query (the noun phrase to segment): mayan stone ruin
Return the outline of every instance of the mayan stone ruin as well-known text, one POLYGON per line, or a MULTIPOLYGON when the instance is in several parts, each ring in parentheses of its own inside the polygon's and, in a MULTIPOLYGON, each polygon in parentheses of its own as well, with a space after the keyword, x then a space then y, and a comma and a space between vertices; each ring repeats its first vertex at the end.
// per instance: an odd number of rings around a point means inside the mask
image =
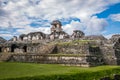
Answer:
POLYGON ((52 25, 50 34, 46 34, 42 32, 33 32, 26 34, 21 34, 19 37, 15 36, 10 40, 8 41, 0 37, 0 61, 6 61, 19 62, 46 63, 55 64, 72 65, 86 67, 102 65, 119 65, 120 63, 120 36, 119 34, 113 35, 110 39, 106 39, 104 36, 100 35, 95 35, 85 36, 85 33, 79 30, 74 30, 72 34, 73 35, 70 35, 63 30, 61 22, 59 20, 55 20, 50 24, 52 25))

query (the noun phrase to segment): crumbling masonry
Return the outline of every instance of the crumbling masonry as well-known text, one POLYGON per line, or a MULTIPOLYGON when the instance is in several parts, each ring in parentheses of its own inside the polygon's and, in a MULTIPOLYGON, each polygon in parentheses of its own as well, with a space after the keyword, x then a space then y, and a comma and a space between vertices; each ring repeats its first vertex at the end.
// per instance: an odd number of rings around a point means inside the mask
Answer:
POLYGON ((32 32, 27 34, 23 34, 18 37, 14 36, 11 40, 0 44, 0 60, 3 61, 9 61, 26 62, 45 63, 60 64, 69 65, 73 65, 86 67, 93 66, 108 64, 109 65, 119 65, 120 63, 120 35, 113 35, 109 40, 105 38, 101 35, 99 35, 85 36, 85 35, 82 31, 78 30, 74 30, 72 35, 68 35, 67 33, 63 31, 61 22, 57 20, 56 20, 51 23, 52 27, 51 28, 51 34, 47 34, 40 32, 32 32))

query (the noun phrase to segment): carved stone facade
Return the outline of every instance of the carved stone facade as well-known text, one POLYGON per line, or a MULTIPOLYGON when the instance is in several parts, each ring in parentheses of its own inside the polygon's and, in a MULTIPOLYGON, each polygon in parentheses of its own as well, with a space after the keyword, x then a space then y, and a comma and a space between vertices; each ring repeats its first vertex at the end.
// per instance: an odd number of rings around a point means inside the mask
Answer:
POLYGON ((46 38, 46 34, 45 34, 41 32, 30 32, 32 33, 24 34, 20 35, 18 39, 15 35, 12 40, 15 41, 28 41, 41 40, 46 38))
POLYGON ((50 38, 51 40, 58 39, 64 39, 69 38, 69 35, 63 31, 59 31, 61 32, 53 32, 50 34, 50 38))
POLYGON ((119 41, 120 43, 120 35, 119 34, 115 34, 117 35, 113 35, 110 39, 112 43, 113 41, 113 43, 119 41))
POLYGON ((55 20, 50 24, 52 25, 51 30, 51 32, 61 32, 62 30, 62 25, 60 21, 59 20, 55 20))
POLYGON ((72 35, 70 36, 74 39, 76 39, 83 38, 85 35, 82 31, 78 30, 74 30, 72 35))
POLYGON ((69 38, 69 35, 63 31, 61 22, 57 20, 55 20, 50 24, 52 25, 51 30, 50 38, 51 40, 58 39, 62 39, 69 38))
POLYGON ((14 36, 10 41, 32 41, 39 40, 48 39, 52 40, 59 39, 69 39, 67 38, 72 39, 70 38, 75 39, 79 39, 83 37, 84 37, 85 34, 81 31, 79 30, 74 30, 72 35, 70 35, 63 31, 62 27, 62 23, 58 20, 54 20, 51 24, 52 25, 51 29, 51 33, 50 34, 46 34, 41 32, 33 32, 26 34, 22 34, 18 37, 14 36))

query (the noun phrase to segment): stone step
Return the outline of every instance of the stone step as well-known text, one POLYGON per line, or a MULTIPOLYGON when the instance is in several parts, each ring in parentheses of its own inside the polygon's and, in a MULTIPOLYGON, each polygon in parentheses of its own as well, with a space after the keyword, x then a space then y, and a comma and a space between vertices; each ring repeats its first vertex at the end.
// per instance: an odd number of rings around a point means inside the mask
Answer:
POLYGON ((51 54, 53 51, 54 53, 54 51, 56 47, 56 45, 44 45, 40 47, 39 50, 40 54, 51 54))
POLYGON ((2 53, 0 56, 0 61, 8 61, 12 55, 13 54, 2 53))

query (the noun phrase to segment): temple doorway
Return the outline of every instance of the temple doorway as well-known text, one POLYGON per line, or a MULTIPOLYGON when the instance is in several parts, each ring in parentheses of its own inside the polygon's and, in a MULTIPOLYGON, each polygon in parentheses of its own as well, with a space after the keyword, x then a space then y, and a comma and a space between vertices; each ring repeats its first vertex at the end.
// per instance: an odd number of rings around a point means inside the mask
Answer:
POLYGON ((14 52, 16 47, 18 47, 14 44, 12 44, 11 47, 11 52, 14 52))
POLYGON ((100 53, 100 48, 98 47, 89 47, 89 52, 94 54, 99 53, 100 53))
POLYGON ((23 46, 23 52, 27 52, 27 46, 23 46))
POLYGON ((118 40, 119 44, 120 42, 120 37, 118 40))
POLYGON ((0 46, 0 52, 2 52, 2 48, 0 46))

